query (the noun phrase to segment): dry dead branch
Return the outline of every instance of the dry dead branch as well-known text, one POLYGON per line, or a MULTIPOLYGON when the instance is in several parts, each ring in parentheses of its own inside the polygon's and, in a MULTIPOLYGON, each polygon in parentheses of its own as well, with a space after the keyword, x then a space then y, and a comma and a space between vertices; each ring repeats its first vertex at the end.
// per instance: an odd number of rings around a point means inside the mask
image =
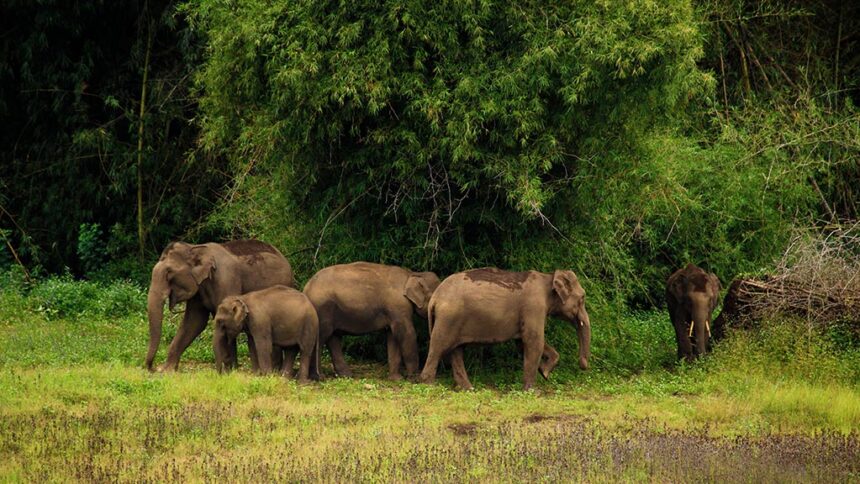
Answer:
POLYGON ((860 332, 860 222, 851 224, 829 226, 811 233, 807 231, 795 234, 771 276, 735 279, 730 286, 725 298, 722 312, 714 323, 721 334, 725 324, 747 327, 774 315, 789 315, 802 317, 812 325, 823 326, 839 321, 846 322, 860 332))

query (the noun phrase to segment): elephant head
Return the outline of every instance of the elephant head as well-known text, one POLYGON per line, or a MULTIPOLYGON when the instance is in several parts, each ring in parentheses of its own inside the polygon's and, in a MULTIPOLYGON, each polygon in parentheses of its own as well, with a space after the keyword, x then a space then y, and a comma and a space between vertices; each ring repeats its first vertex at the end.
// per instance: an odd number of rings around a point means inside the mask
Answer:
POLYGON ((409 275, 404 287, 404 296, 408 298, 414 305, 418 313, 422 318, 427 319, 427 307, 430 299, 433 293, 440 283, 438 276, 432 272, 416 272, 409 275))
POLYGON ((170 310, 174 308, 176 304, 190 300, 197 294, 201 284, 211 277, 216 268, 215 259, 210 253, 207 246, 194 246, 180 242, 173 242, 166 248, 153 268, 148 295, 147 306, 150 333, 149 346, 146 358, 147 369, 152 370, 153 363, 160 341, 162 329, 164 303, 168 299, 170 310))
POLYGON ((217 309, 214 319, 214 346, 216 365, 219 372, 231 366, 228 361, 230 357, 229 349, 238 334, 244 330, 249 312, 247 305, 239 296, 232 296, 224 299, 217 309))
POLYGON ((580 284, 576 275, 573 271, 565 270, 556 270, 553 275, 552 283, 553 291, 557 298, 554 310, 551 314, 566 320, 574 324, 577 332, 579 343, 579 367, 587 370, 590 356, 590 340, 591 336, 590 319, 585 306, 585 292, 580 284))

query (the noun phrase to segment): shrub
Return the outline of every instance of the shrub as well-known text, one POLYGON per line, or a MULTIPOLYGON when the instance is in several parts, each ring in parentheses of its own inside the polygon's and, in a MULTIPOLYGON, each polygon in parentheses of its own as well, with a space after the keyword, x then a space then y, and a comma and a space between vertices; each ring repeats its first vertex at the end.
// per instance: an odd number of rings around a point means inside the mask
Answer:
POLYGON ((131 314, 142 314, 145 309, 146 295, 141 288, 129 282, 121 281, 105 284, 88 281, 77 281, 67 274, 66 276, 52 277, 38 283, 29 294, 29 302, 35 310, 44 314, 50 319, 70 318, 75 319, 85 315, 119 317, 131 314))
POLYGON ((812 384, 845 383, 860 384, 860 347, 846 347, 837 340, 839 334, 816 327, 810 327, 804 319, 777 317, 764 320, 756 330, 731 330, 727 339, 716 346, 713 356, 706 359, 704 371, 730 379, 738 373, 749 375, 755 374, 807 382, 812 384))
POLYGON ((77 254, 84 273, 88 275, 98 270, 102 264, 106 254, 106 249, 102 240, 102 232, 98 223, 84 223, 79 226, 77 246, 77 254))

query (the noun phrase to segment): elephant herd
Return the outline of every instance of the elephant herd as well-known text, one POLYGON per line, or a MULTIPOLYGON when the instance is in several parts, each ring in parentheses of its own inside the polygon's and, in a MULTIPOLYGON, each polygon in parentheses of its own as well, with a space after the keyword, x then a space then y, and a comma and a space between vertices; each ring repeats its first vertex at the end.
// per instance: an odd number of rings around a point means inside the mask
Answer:
MULTIPOLYGON (((401 368, 411 377, 420 371, 414 313, 427 320, 430 330, 429 352, 419 381, 433 383, 441 358, 449 362, 458 388, 472 389, 464 364, 464 345, 520 340, 524 356, 524 389, 532 388, 538 371, 546 379, 557 364, 560 356, 544 339, 544 330, 548 315, 573 323, 579 339, 579 366, 586 370, 590 353, 591 323, 585 304, 585 292, 574 272, 568 270, 512 272, 491 268, 474 269, 454 274, 441 281, 434 272, 416 272, 400 267, 364 262, 336 265, 319 270, 299 292, 289 261, 273 246, 256 240, 240 240, 224 243, 190 244, 176 241, 166 247, 153 269, 147 304, 150 334, 145 366, 151 371, 161 337, 165 301, 171 310, 179 303, 185 302, 184 316, 169 347, 162 371, 176 371, 182 353, 205 328, 214 314, 214 349, 216 368, 221 371, 237 367, 237 336, 246 333, 252 369, 260 373, 280 372, 286 377, 296 377, 302 382, 320 378, 320 345, 327 346, 337 376, 349 377, 352 373, 343 354, 341 337, 386 330, 389 378, 402 379, 401 368), (300 359, 298 374, 292 373, 297 355, 300 359)), ((719 279, 690 264, 668 278, 667 302, 677 338, 679 357, 690 359, 706 351, 709 323, 720 289, 719 279)))

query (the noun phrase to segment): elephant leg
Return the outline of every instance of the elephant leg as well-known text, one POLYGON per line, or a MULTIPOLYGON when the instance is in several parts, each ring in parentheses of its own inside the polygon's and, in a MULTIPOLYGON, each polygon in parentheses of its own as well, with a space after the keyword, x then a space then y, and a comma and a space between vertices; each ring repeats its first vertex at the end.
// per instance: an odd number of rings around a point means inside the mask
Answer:
MULTIPOLYGON (((318 356, 312 371, 314 377, 321 380, 323 371, 321 367, 316 367, 321 363, 323 347, 328 347, 335 373, 337 373, 337 368, 335 365, 335 361, 330 342, 331 339, 334 335, 334 327, 333 323, 335 316, 330 305, 326 305, 317 309, 318 315, 318 356)), ((340 353, 342 359, 342 350, 340 353)))
POLYGON ((451 351, 450 356, 450 361, 454 379, 459 388, 463 390, 473 390, 473 387, 469 380, 465 367, 464 360, 464 347, 461 345, 451 351))
POLYGON ((273 346, 272 353, 272 366, 274 372, 281 372, 282 370, 284 359, 284 348, 279 346, 273 346))
POLYGON ((283 376, 289 379, 295 376, 294 369, 294 365, 296 357, 298 352, 295 347, 289 347, 284 350, 284 355, 283 362, 281 367, 283 376))
POLYGON ((315 355, 314 354, 315 341, 310 341, 300 344, 300 361, 298 375, 297 376, 299 383, 307 383, 310 381, 309 376, 312 363, 312 359, 315 355))
POLYGON ((227 364, 230 370, 238 368, 238 338, 232 338, 228 343, 226 348, 227 360, 227 364))
POLYGON ((389 332, 387 336, 387 349, 389 369, 389 374, 388 378, 391 380, 401 380, 400 368, 402 361, 402 356, 399 342, 397 340, 393 332, 389 332))
POLYGON ((341 338, 339 335, 332 335, 329 339, 327 343, 332 359, 335 370, 338 376, 350 378, 353 376, 352 372, 349 366, 346 362, 343 354, 341 338))
POLYGON ((548 380, 551 372, 557 365, 560 358, 558 352, 553 347, 546 343, 545 342, 539 370, 541 375, 548 380))
POLYGON ((186 307, 182 321, 168 349, 168 354, 165 362, 162 367, 162 371, 176 371, 182 354, 187 348, 204 330, 208 321, 210 313, 197 299, 192 299, 186 302, 186 307))
POLYGON ((252 372, 257 373, 259 372, 259 357, 257 353, 257 347, 254 340, 253 336, 249 333, 247 335, 247 341, 249 352, 249 356, 251 367, 252 372))
POLYGON ((259 363, 259 369, 258 374, 266 375, 272 373, 273 369, 272 360, 272 351, 273 343, 270 335, 264 332, 260 332, 254 336, 253 339, 257 352, 259 363))
POLYGON ((676 341, 678 349, 678 359, 686 358, 689 362, 693 360, 693 350, 689 335, 689 320, 688 315, 683 311, 677 310, 673 312, 671 319, 676 335, 676 341))
POLYGON ((530 390, 535 382, 537 371, 540 364, 545 345, 544 336, 542 327, 535 327, 534 323, 530 326, 527 322, 524 326, 528 328, 523 332, 524 360, 524 390, 530 390))
POLYGON ((418 380, 423 383, 433 383, 435 380, 438 367, 443 351, 439 348, 441 345, 431 337, 428 355, 422 372, 418 380))
POLYGON ((411 321, 411 316, 402 323, 395 323, 392 327, 392 331, 399 345, 400 350, 406 369, 406 374, 411 377, 417 374, 419 370, 419 362, 417 340, 417 335, 411 321))

